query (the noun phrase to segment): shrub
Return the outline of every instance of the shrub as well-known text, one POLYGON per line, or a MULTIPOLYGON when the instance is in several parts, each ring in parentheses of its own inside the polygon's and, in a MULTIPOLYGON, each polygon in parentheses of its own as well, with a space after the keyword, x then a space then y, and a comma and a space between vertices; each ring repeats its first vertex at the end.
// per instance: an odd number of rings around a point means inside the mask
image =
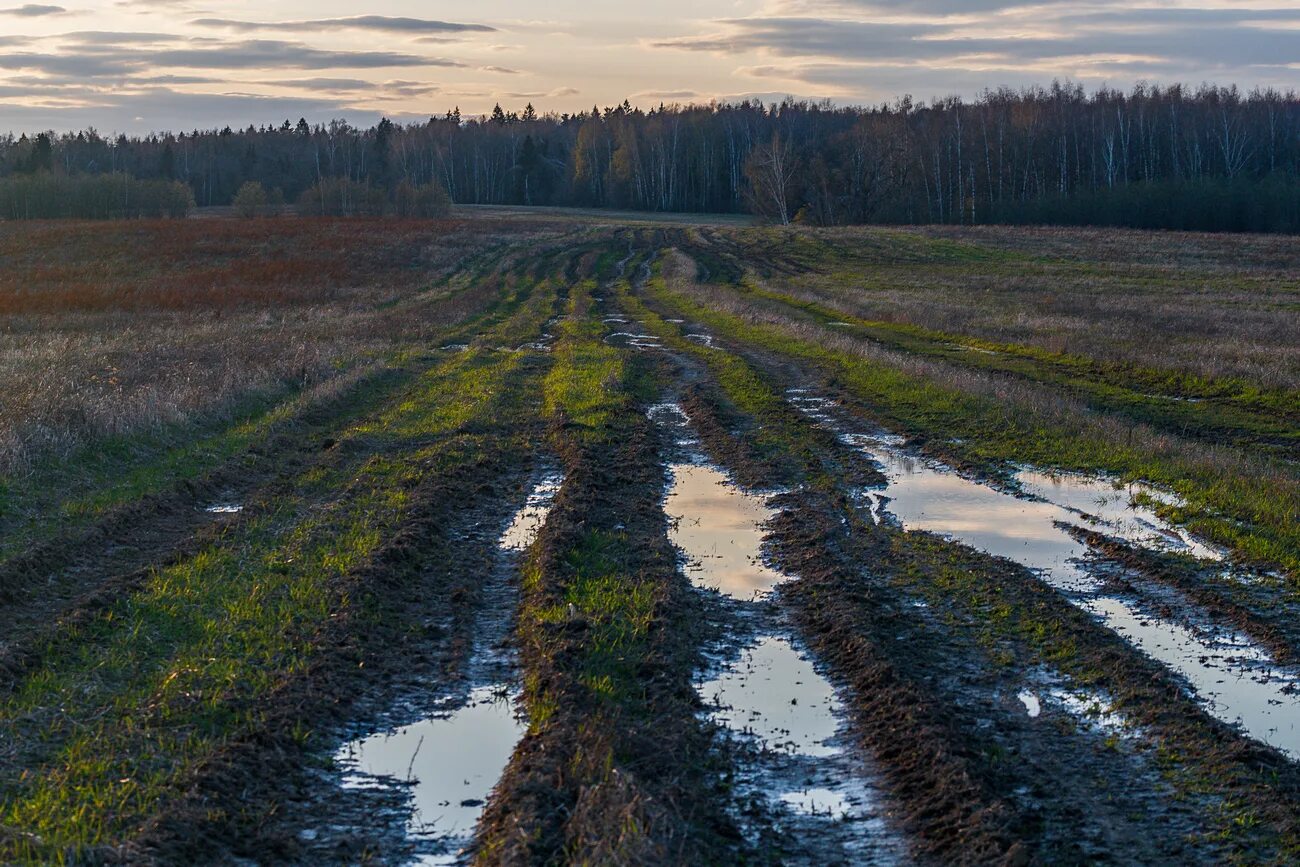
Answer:
POLYGON ((301 194, 298 201, 298 212, 303 215, 354 216, 372 216, 391 214, 401 217, 423 217, 430 218, 445 217, 450 213, 451 201, 445 190, 437 183, 417 185, 403 179, 388 195, 381 189, 345 178, 325 178, 301 194))
POLYGON ((440 184, 434 183, 422 185, 415 185, 404 179, 393 191, 393 205, 395 213, 402 217, 415 217, 438 218, 445 217, 450 213, 451 199, 440 184))
POLYGON ((324 178, 300 195, 298 203, 299 213, 304 215, 347 216, 382 215, 386 205, 384 192, 367 184, 345 178, 324 178))
POLYGON ((264 215, 268 209, 269 197, 262 184, 256 181, 245 181, 238 190, 231 201, 237 215, 244 218, 253 218, 264 215))

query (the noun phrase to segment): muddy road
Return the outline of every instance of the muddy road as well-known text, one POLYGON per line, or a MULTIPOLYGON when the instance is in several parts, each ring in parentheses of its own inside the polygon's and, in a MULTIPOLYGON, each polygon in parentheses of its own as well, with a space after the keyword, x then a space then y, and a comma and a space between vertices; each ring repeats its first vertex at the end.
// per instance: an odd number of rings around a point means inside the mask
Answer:
MULTIPOLYGON (((1113 363, 865 316, 871 300, 844 287, 880 264, 926 266, 923 235, 892 263, 888 236, 587 222, 467 254, 435 300, 408 311, 427 318, 428 336, 332 391, 287 406, 274 423, 196 478, 161 485, 0 560, 0 859, 7 863, 468 864, 834 864, 1287 863, 1300 857, 1300 607, 1295 394, 1142 366, 1112 382, 1113 363)), ((932 253, 947 269, 952 241, 932 253)))

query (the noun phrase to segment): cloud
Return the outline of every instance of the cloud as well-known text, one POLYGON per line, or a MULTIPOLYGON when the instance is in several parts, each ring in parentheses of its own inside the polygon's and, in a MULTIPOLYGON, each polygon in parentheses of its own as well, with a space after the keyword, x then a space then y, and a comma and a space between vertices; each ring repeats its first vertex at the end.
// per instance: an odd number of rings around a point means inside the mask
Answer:
POLYGON ((275 40, 248 40, 223 44, 213 47, 168 49, 151 53, 143 62, 151 66, 214 69, 281 68, 319 69, 434 66, 451 68, 467 66, 459 61, 396 52, 329 50, 318 49, 300 43, 275 40))
POLYGON ((715 21, 713 32, 652 41, 650 48, 786 59, 795 63, 747 66, 738 72, 832 87, 842 94, 877 93, 883 79, 905 90, 937 88, 934 92, 968 91, 974 81, 983 86, 1067 76, 1098 81, 1156 76, 1172 79, 1226 76, 1258 80, 1262 69, 1300 60, 1300 9, 1130 7, 1111 0, 1088 5, 1060 2, 947 2, 943 0, 884 0, 880 2, 809 2, 777 4, 777 12, 715 21), (910 69, 909 77, 893 73, 910 69))
POLYGON ((631 99, 683 100, 696 99, 702 96, 699 92, 692 90, 670 90, 664 91, 652 90, 648 90, 631 94, 631 99))
POLYGON ((566 96, 575 95, 582 92, 576 88, 564 86, 556 88, 549 91, 510 92, 503 95, 507 97, 517 99, 525 99, 556 98, 566 96))
POLYGON ((34 70, 53 75, 78 75, 86 77, 116 76, 162 68, 181 68, 205 70, 282 69, 349 69, 407 67, 462 68, 468 66, 458 61, 397 52, 329 50, 315 48, 296 42, 273 40, 250 40, 216 43, 195 40, 179 45, 144 52, 119 43, 133 41, 129 38, 105 45, 87 45, 77 53, 60 54, 54 53, 16 52, 0 54, 0 69, 34 70))
POLYGON ((291 32, 345 29, 362 29, 403 33, 484 33, 497 32, 496 28, 480 24, 468 24, 416 18, 366 15, 352 17, 272 22, 258 22, 218 18, 201 18, 190 21, 192 25, 247 31, 287 31, 291 32))
POLYGON ((516 75, 522 73, 518 70, 501 66, 490 65, 480 67, 480 71, 490 72, 500 74, 516 75))
POLYGON ((188 41, 171 33, 135 31, 76 31, 62 34, 55 38, 63 42, 81 46, 136 44, 151 44, 188 41))
POLYGON ((0 15, 23 17, 40 17, 67 14, 67 10, 63 7, 54 5, 26 4, 21 6, 0 9, 0 15))
POLYGON ((311 77, 311 78, 268 80, 260 83, 269 86, 311 90, 340 92, 365 90, 373 86, 373 83, 362 79, 348 78, 311 77))

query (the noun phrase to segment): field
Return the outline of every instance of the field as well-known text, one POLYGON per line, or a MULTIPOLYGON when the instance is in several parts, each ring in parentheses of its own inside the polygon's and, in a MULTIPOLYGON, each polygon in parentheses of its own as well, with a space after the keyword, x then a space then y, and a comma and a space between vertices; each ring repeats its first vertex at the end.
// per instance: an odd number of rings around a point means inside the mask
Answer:
POLYGON ((272 219, 0 224, 0 863, 14 863, 792 863, 1294 863, 1300 855, 1300 258, 1293 238, 1042 229, 788 229, 583 212, 471 209, 443 221, 272 219))

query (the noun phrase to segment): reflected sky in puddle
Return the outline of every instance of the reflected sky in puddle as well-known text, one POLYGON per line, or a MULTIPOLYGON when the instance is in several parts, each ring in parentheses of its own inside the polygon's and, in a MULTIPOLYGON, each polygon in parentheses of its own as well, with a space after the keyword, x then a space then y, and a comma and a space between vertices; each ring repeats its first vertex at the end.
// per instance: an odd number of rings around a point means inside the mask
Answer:
POLYGON ((1166 551, 1191 555, 1206 560, 1223 560, 1222 552, 1195 539, 1185 529, 1168 524, 1149 507, 1132 502, 1135 496, 1142 495, 1167 504, 1177 504, 1178 498, 1145 485, 1135 484, 1118 487, 1108 480, 1074 473, 1047 473, 1025 468, 1016 474, 1017 481, 1024 492, 1076 513, 1074 521, 1135 544, 1166 551))
POLYGON ((852 814, 852 806, 842 792, 824 788, 810 788, 781 795, 781 801, 799 814, 826 815, 836 819, 842 819, 852 814))
POLYGON ((705 346, 712 347, 715 345, 715 339, 712 334, 702 333, 690 333, 684 335, 685 338, 700 343, 705 346))
POLYGON ((422 845, 415 863, 430 865, 462 863, 458 853, 472 842, 476 825, 491 791, 528 726, 517 700, 517 680, 513 652, 507 640, 516 598, 510 579, 515 571, 519 553, 534 544, 565 478, 562 472, 548 472, 541 476, 498 540, 498 561, 484 587, 485 603, 475 615, 475 643, 463 673, 471 689, 446 696, 431 716, 393 730, 369 735, 345 744, 334 757, 345 772, 345 788, 387 787, 396 781, 410 785, 412 812, 407 824, 407 836, 422 845))
MULTIPOLYGON (((671 480, 664 506, 670 521, 670 538, 684 555, 684 570, 695 584, 741 601, 748 622, 760 633, 724 664, 703 672, 695 686, 713 721, 746 746, 739 753, 736 784, 739 799, 760 798, 769 802, 781 816, 777 822, 810 841, 821 851, 843 852, 859 862, 894 863, 902 846, 879 814, 879 793, 868 778, 863 758, 843 747, 845 710, 832 684, 818 673, 810 656, 783 633, 770 607, 744 604, 768 596, 787 577, 762 562, 763 526, 775 513, 764 496, 741 491, 721 469, 698 462, 670 465, 671 480)), ((677 447, 695 454, 698 445, 685 412, 674 402, 649 407, 648 417, 672 431, 677 447)))
POLYGON ((239 504, 214 504, 205 508, 206 512, 212 514, 236 514, 242 511, 243 506, 239 504))
POLYGON ((1018 699, 1024 706, 1028 715, 1032 718, 1037 718, 1041 712, 1041 704, 1037 696, 1032 692, 1028 690, 1023 690, 1018 693, 1018 699))
POLYGON ((618 346, 624 346, 641 349, 661 349, 662 345, 658 337, 652 334, 617 331, 607 335, 604 339, 607 344, 618 346))
POLYGON ((902 845, 881 816, 879 789, 869 780, 862 757, 851 753, 844 747, 846 711, 833 686, 817 672, 809 656, 783 635, 769 634, 758 637, 734 660, 696 687, 713 720, 740 742, 757 747, 760 752, 742 764, 737 784, 740 792, 765 799, 787 816, 777 824, 792 823, 820 852, 841 851, 855 863, 897 863, 902 845))
POLYGON ((671 467, 672 481, 664 508, 671 521, 670 539, 686 555, 688 575, 696 585, 717 590, 734 598, 746 600, 767 594, 784 576, 763 564, 760 553, 764 533, 760 526, 774 515, 763 498, 740 490, 718 469, 706 465, 676 464, 671 467))
MULTIPOLYGON (((1185 678, 1211 714, 1242 727, 1250 735, 1296 757, 1300 756, 1300 697, 1294 692, 1298 679, 1278 669, 1267 652, 1230 628, 1197 632, 1164 619, 1147 616, 1130 600, 1101 594, 1102 582, 1085 567, 1095 552, 1072 537, 1062 524, 1086 527, 1152 549, 1192 554, 1208 560, 1222 559, 1218 551, 1191 538, 1185 531, 1168 525, 1149 508, 1131 503, 1132 493, 1168 500, 1170 495, 1138 486, 1117 491, 1108 481, 1075 474, 1052 475, 1027 468, 1016 477, 1024 492, 1043 499, 1025 499, 964 478, 945 465, 902 452, 896 437, 841 433, 841 440, 862 450, 882 467, 890 481, 879 497, 870 498, 877 520, 886 511, 905 528, 933 532, 1026 566, 1149 656, 1185 678)), ((827 411, 831 403, 800 390, 790 393, 791 402, 818 422, 835 426, 827 411)))
POLYGON ((510 524, 502 535, 499 542, 500 547, 509 551, 521 551, 531 546, 550 512, 555 497, 563 483, 563 474, 553 473, 544 477, 531 492, 524 506, 517 511, 510 524))
MULTIPOLYGON (((412 839, 435 840, 445 845, 448 856, 469 843, 485 802, 527 725, 516 714, 514 700, 496 685, 473 690, 465 704, 445 714, 385 733, 378 733, 346 745, 336 758, 349 771, 344 784, 350 787, 384 785, 384 777, 412 783, 413 811, 407 830, 412 839)), ((449 859, 431 857, 421 863, 454 863, 449 859)))
POLYGON ((698 690, 705 704, 711 708, 711 718, 730 729, 756 738, 769 750, 816 757, 831 756, 841 751, 829 743, 835 736, 843 709, 831 685, 817 673, 808 659, 795 650, 786 638, 768 635, 747 649, 716 678, 700 685, 698 690))

